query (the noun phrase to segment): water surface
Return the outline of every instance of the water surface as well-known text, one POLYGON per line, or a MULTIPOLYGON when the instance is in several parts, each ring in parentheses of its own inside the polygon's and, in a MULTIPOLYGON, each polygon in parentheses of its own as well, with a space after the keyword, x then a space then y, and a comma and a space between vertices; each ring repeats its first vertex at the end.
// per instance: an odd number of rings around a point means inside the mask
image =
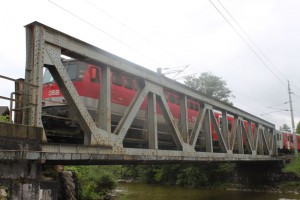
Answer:
POLYGON ((200 189, 188 188, 173 186, 167 186, 146 184, 136 183, 119 183, 119 189, 124 190, 124 194, 118 199, 123 200, 289 200, 291 199, 296 200, 300 200, 300 195, 290 194, 277 194, 271 193, 249 192, 230 191, 218 190, 200 189))

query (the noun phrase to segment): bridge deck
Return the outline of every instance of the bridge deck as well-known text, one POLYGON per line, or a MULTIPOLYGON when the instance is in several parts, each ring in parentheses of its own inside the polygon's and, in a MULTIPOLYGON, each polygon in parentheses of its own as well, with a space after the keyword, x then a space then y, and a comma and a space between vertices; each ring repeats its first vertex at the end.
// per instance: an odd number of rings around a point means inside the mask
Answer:
POLYGON ((141 149, 133 148, 123 148, 122 151, 117 151, 110 148, 103 148, 95 146, 68 144, 51 144, 43 143, 41 138, 42 134, 42 129, 37 127, 26 126, 18 124, 6 123, 0 122, 0 133, 1 143, 0 160, 24 160, 41 161, 42 163, 53 164, 79 164, 83 165, 92 164, 99 164, 103 163, 108 164, 144 163, 174 163, 213 162, 242 162, 249 161, 253 162, 262 161, 272 161, 276 162, 284 160, 280 157, 271 157, 267 155, 237 154, 231 153, 195 152, 191 153, 186 151, 166 150, 141 149))

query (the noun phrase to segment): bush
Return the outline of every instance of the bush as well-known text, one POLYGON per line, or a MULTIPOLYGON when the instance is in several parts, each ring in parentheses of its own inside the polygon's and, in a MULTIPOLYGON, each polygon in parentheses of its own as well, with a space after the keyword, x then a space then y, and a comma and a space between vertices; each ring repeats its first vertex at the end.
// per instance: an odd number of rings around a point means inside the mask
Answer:
POLYGON ((9 116, 7 115, 3 116, 2 114, 0 117, 0 122, 10 122, 9 116))
POLYGON ((67 170, 73 171, 77 175, 79 184, 80 184, 81 188, 81 193, 82 199, 91 200, 100 199, 104 196, 111 192, 117 185, 116 180, 116 176, 117 178, 119 169, 118 171, 119 166, 74 166, 70 167, 66 167, 66 171, 67 170))
POLYGON ((300 177, 300 157, 296 157, 298 158, 294 158, 291 163, 287 164, 283 170, 285 172, 290 172, 294 173, 298 176, 300 177))

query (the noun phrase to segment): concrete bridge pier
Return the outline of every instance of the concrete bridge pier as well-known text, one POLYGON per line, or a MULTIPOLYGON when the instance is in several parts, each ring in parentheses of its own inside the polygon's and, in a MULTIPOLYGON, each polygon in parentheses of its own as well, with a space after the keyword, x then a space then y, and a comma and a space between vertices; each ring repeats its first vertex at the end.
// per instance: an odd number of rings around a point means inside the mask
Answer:
POLYGON ((0 186, 6 189, 7 195, 13 200, 27 200, 40 199, 41 195, 40 194, 40 164, 36 162, 32 162, 20 160, 16 161, 0 161, 0 186))
POLYGON ((41 144, 43 129, 41 128, 28 126, 17 124, 0 122, 0 187, 2 193, 6 192, 10 199, 15 200, 49 200, 56 199, 56 184, 49 183, 41 180, 41 168, 42 164, 39 159, 34 160, 32 159, 28 159, 27 153, 33 151, 41 151, 41 144))
POLYGON ((282 167, 284 166, 283 162, 246 162, 244 163, 237 163, 235 173, 234 182, 240 184, 249 188, 254 188, 258 189, 262 187, 260 186, 267 185, 271 185, 282 180, 282 167))

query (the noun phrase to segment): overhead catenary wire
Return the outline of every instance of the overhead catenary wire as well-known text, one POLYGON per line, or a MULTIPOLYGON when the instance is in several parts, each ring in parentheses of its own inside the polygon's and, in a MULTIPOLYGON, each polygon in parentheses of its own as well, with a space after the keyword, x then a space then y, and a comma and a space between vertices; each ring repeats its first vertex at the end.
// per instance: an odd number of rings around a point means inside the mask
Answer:
POLYGON ((300 88, 291 82, 290 82, 292 86, 293 84, 293 87, 300 91, 300 88))
MULTIPOLYGON (((222 7, 235 23, 248 39, 259 52, 264 58, 264 59, 268 61, 275 70, 283 77, 286 81, 289 80, 274 64, 263 52, 254 41, 244 29, 230 13, 226 7, 222 4, 220 0, 217 0, 222 7)), ((300 88, 296 86, 296 85, 291 82, 291 83, 294 87, 300 91, 300 88)))
POLYGON ((263 66, 265 66, 276 78, 284 87, 286 87, 286 83, 285 83, 280 79, 278 75, 276 75, 273 71, 268 65, 256 51, 246 40, 241 34, 233 25, 225 16, 217 7, 212 1, 213 0, 209 0, 209 1, 218 12, 225 20, 230 26, 237 34, 247 46, 258 59, 262 62, 263 66))
MULTIPOLYGON (((106 33, 110 36, 114 37, 113 39, 119 42, 128 47, 129 47, 140 54, 142 53, 137 50, 133 48, 129 45, 125 43, 121 40, 119 38, 115 37, 109 33, 104 30, 100 28, 102 33, 104 31, 106 33)), ((92 23, 88 25, 92 26, 94 25, 95 26, 94 28, 98 29, 99 27, 94 24, 92 24, 92 23)), ((80 18, 80 16, 75 16, 75 17, 79 18, 78 17, 80 18)), ((84 20, 86 19, 79 19, 83 21, 84 20)), ((68 12, 65 8, 64 10, 67 12, 68 12)), ((69 13, 73 15, 75 14, 73 13, 69 13)), ((54 3, 50 1, 52 0, 48 0, 52 3, 54 3)), ((126 27, 129 29, 130 29, 130 27, 126 27)), ((84 22, 87 23, 88 23, 88 21, 84 22)), ((118 20, 117 18, 114 19, 118 20)), ((158 63, 157 61, 154 62, 158 63)), ((111 17, 113 17, 112 14, 111 17)), ((148 39, 146 38, 145 38, 146 40, 148 39)), ((278 78, 281 80, 279 77, 278 78)), ((142 55, 144 55, 143 53, 142 55)), ((109 13, 108 14, 109 16, 109 13)))
POLYGON ((276 66, 271 61, 262 51, 254 41, 247 33, 237 21, 230 13, 226 7, 219 1, 221 0, 217 0, 222 7, 235 23, 248 39, 259 52, 273 67, 285 80, 289 80, 288 79, 282 72, 280 72, 276 66))
POLYGON ((284 105, 289 103, 290 102, 286 102, 278 104, 277 104, 270 106, 266 107, 268 108, 277 109, 279 108, 275 108, 273 107, 284 105))
POLYGON ((291 111, 287 109, 281 109, 279 110, 266 113, 259 114, 262 116, 274 113, 286 111, 291 111))
POLYGON ((101 32, 107 36, 118 42, 139 54, 151 60, 160 65, 163 65, 155 59, 152 58, 145 54, 128 44, 124 42, 118 38, 105 31, 97 26, 84 19, 78 15, 70 11, 58 4, 51 0, 47 0, 51 3, 57 7, 61 9, 78 19, 87 24, 93 28, 101 32))
POLYGON ((143 35, 138 32, 131 27, 127 25, 123 22, 117 18, 107 12, 88 0, 86 0, 87 3, 98 10, 121 25, 122 25, 122 27, 126 28, 133 33, 138 36, 145 41, 150 44, 157 49, 160 50, 165 51, 163 52, 179 62, 183 64, 184 62, 180 60, 175 56, 171 54, 170 53, 170 52, 160 47, 156 44, 147 38, 143 35))

